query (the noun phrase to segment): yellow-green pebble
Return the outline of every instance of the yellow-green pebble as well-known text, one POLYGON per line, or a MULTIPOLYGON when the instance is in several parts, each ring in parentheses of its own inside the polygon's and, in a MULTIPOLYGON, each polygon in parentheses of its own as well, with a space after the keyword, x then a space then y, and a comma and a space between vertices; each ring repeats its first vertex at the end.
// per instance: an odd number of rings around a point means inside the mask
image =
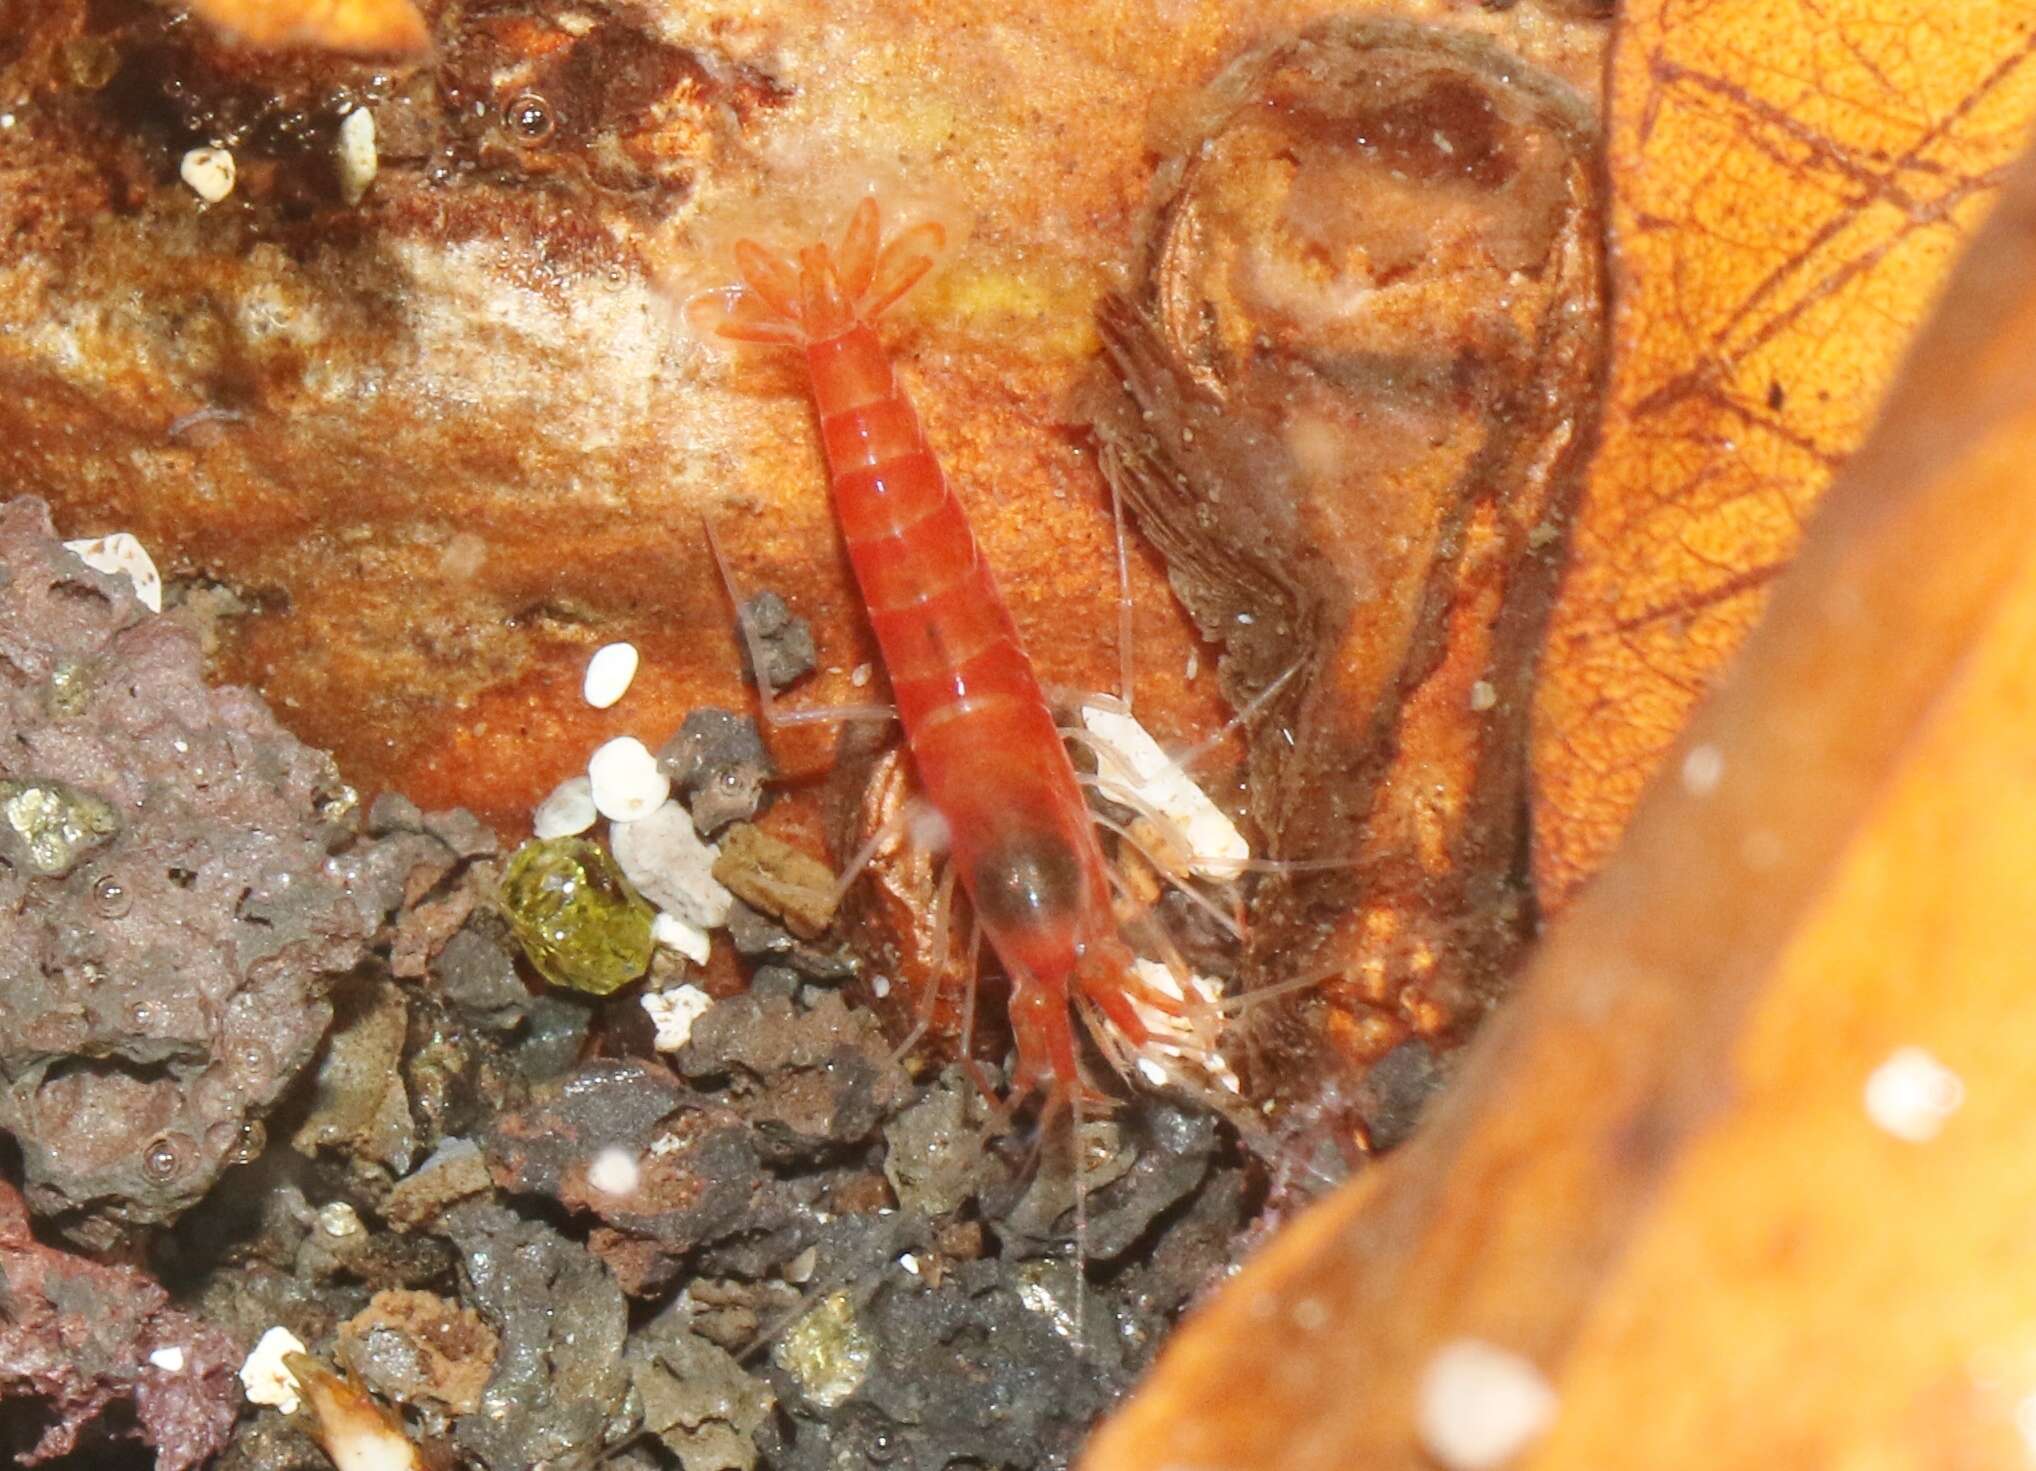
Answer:
POLYGON ((601 845, 580 836, 527 841, 510 857, 501 886, 501 904, 516 937, 536 969, 551 984, 596 995, 607 995, 646 973, 652 953, 653 910, 630 886, 611 856, 601 845))

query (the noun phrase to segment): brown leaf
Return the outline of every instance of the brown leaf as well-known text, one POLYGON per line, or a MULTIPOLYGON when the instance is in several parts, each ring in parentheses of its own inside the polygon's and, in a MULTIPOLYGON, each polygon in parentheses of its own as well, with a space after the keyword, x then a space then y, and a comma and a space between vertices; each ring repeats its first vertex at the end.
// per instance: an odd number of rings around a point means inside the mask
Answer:
POLYGON ((1661 756, 1755 621, 1825 487, 1865 432, 1912 331, 1924 318, 1957 249, 1984 212, 2036 109, 2027 5, 1958 6, 1955 17, 1935 0, 1834 0, 1694 5, 1657 0, 1626 7, 1615 47, 1609 145, 1616 245, 1614 383, 1536 693, 1536 871, 1544 903, 1556 907, 1602 862, 1661 756))
POLYGON ((232 38, 255 47, 303 46, 355 54, 417 55, 429 49, 430 35, 412 0, 191 0, 191 10, 232 38))
POLYGON ((2036 507, 2025 468, 2036 459, 2036 162, 2017 173, 1872 439, 1849 468, 1725 686, 1684 738, 1682 779, 1652 789, 1613 863, 1550 935, 1515 1004, 1471 1050, 1462 1087, 1407 1149, 1292 1228, 1177 1337, 1148 1392, 1097 1438, 1091 1468, 1429 1466, 1415 1420, 1422 1384, 1444 1346, 1470 1339, 1520 1356, 1554 1389, 1563 1414, 1535 1466, 1688 1465, 1915 1464, 1950 1446, 1977 1464, 2001 1464, 2014 1405, 2036 1385, 2024 1305, 2031 1287, 2027 1153, 2036 1024, 2023 996, 2036 934, 2024 881, 2036 857, 2036 767, 2028 755, 2036 661, 2036 507), (1918 1045, 1956 1071, 1967 1101, 1933 1145, 1900 1138, 1861 1104, 1866 1081, 1904 1045, 1918 1045))

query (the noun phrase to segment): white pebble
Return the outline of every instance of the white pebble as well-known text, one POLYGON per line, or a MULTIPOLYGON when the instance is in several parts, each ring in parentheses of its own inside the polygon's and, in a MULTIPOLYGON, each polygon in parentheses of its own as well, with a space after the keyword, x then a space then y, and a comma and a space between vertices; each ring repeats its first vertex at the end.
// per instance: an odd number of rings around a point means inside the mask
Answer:
POLYGON ((155 1367, 169 1373, 182 1373, 186 1364, 186 1355, 183 1347, 174 1345, 153 1350, 148 1357, 149 1363, 155 1367))
POLYGON ((1488 681, 1478 680, 1471 685, 1468 700, 1470 710, 1476 713, 1482 713, 1492 709, 1498 704, 1498 694, 1495 686, 1488 681))
POLYGON ((152 613, 162 610, 162 581, 158 570, 148 552, 131 533, 117 532, 100 537, 64 542, 65 546, 93 569, 112 575, 125 574, 132 582, 137 597, 152 613))
POLYGON ((336 1200, 320 1208, 317 1214, 320 1227, 327 1235, 340 1238, 360 1233, 364 1229, 356 1210, 348 1203, 336 1200))
POLYGON ((898 1264, 908 1272, 916 1276, 921 1275, 921 1267, 918 1259, 915 1254, 907 1252, 898 1257, 898 1264))
POLYGON ((302 1402, 297 1381, 283 1363, 285 1355, 305 1353, 305 1345, 285 1327, 274 1326, 263 1335, 240 1368, 239 1374, 247 1399, 254 1404, 272 1406, 285 1415, 293 1414, 302 1402))
POLYGON ((688 1043, 693 1025, 713 1004, 712 998, 697 986, 686 984, 663 992, 645 993, 640 1001, 656 1028, 654 1049, 661 1052, 677 1051, 688 1043))
POLYGON ((711 940, 706 930, 666 911, 659 911, 653 919, 652 934, 653 941, 680 954, 696 964, 705 964, 710 954, 711 940))
POLYGON ((335 156, 337 174, 343 197, 348 205, 358 204, 376 178, 379 166, 376 129, 372 113, 367 108, 356 108, 342 119, 339 126, 335 156))
POLYGON ((670 783, 653 756, 640 740, 626 736, 612 739, 596 750, 588 762, 588 775, 593 803, 600 814, 619 824, 637 821, 656 811, 669 795, 670 783))
POLYGON ((709 930, 725 926, 734 898, 711 874, 719 849, 700 838, 686 810, 675 801, 666 801, 636 821, 617 821, 610 831, 610 848, 625 876, 655 906, 700 929, 709 930))
POLYGON ((577 775, 562 782, 536 807, 533 818, 533 834, 540 839, 577 835, 592 827, 598 816, 589 779, 586 775, 577 775))
POLYGON ((1183 857, 1191 873, 1217 879, 1236 878, 1251 852, 1239 830, 1130 715, 1089 703, 1080 709, 1083 723, 1099 745, 1098 787, 1104 797, 1144 813, 1155 812, 1172 826, 1189 851, 1183 857))
POLYGON ((220 148, 203 147, 191 149, 183 155, 179 170, 181 179, 208 204, 220 203, 232 193, 236 178, 236 167, 234 158, 230 151, 220 148))
POLYGON ((1887 1133, 1910 1143, 1926 1143, 1937 1137, 1948 1120, 1963 1106, 1965 1091, 1961 1077, 1920 1047, 1907 1046, 1898 1049, 1869 1076, 1864 1091, 1864 1106, 1871 1120, 1887 1133))
POLYGON ((1558 1407, 1557 1396, 1537 1367, 1524 1357, 1477 1340, 1458 1339, 1442 1347, 1428 1363, 1418 1387, 1417 1433, 1424 1450, 1450 1471, 1492 1471, 1512 1460, 1552 1424, 1558 1407))
POLYGON ((639 1185, 641 1172, 636 1156, 618 1147, 608 1147, 599 1151, 588 1165, 587 1182, 592 1189, 612 1197, 626 1197, 635 1193, 639 1185))
POLYGON ((850 683, 857 688, 862 688, 868 685, 874 673, 872 665, 866 662, 854 667, 850 674, 850 683))
POLYGON ((610 708, 620 700, 629 687, 639 667, 639 653, 631 643, 617 642, 601 646, 589 660, 584 677, 583 694, 587 703, 597 709, 610 708))

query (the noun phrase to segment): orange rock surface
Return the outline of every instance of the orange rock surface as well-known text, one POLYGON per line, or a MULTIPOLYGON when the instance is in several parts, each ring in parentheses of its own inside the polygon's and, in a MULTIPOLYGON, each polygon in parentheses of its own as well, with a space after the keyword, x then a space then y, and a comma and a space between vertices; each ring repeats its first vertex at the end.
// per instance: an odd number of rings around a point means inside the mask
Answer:
MULTIPOLYGON (((1198 7, 1180 17, 1146 6, 945 6, 938 26, 902 3, 844 12, 821 2, 593 8, 594 25, 565 25, 558 7, 426 6, 436 50, 407 65, 226 48, 140 0, 67 0, 0 27, 0 96, 16 99, 0 154, 0 483, 49 496, 68 531, 133 530, 173 575, 223 581, 259 611, 229 626, 221 673, 260 686, 306 739, 333 747, 355 780, 514 823, 600 739, 629 730, 656 741, 697 703, 745 704, 725 606, 699 527, 713 515, 747 585, 780 588, 819 629, 823 672, 802 694, 811 703, 850 703, 849 672, 873 656, 838 549, 804 396, 789 376, 709 357, 673 319, 673 291, 716 276, 715 253, 738 231, 812 217, 868 179, 938 202, 967 238, 892 330, 902 370, 1048 680, 1074 689, 1114 687, 1114 578, 1107 496, 1068 398, 1095 358, 1094 303, 1131 256, 1150 128, 1245 41, 1332 12, 1328 0, 1198 7), (603 714, 577 700, 580 667, 594 646, 621 637, 641 647, 645 666, 628 701, 603 714), (358 206, 340 196, 331 155, 340 114, 362 104, 376 115, 380 171, 358 206), (230 143, 239 167, 234 194, 208 208, 177 179, 184 149, 230 143)), ((1141 697, 1155 729, 1186 738, 1221 717, 1211 674, 1148 553, 1133 559, 1141 697)), ((1587 84, 1597 53, 1536 13, 1522 48, 1587 84)), ((1487 31, 1521 30, 1521 16, 1433 0, 1409 8, 1487 31)), ((781 753, 809 772, 828 759, 818 744, 781 753)))

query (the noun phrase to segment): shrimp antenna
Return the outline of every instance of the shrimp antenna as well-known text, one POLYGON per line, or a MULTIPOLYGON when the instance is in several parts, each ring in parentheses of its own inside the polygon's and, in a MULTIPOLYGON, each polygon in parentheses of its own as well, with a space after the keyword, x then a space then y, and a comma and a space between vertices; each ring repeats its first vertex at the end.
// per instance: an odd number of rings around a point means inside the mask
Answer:
POLYGON ((766 670, 762 641, 756 632, 736 586, 731 567, 711 520, 703 515, 702 522, 708 544, 736 618, 737 627, 755 679, 760 715, 773 728, 863 720, 888 721, 897 718, 895 709, 880 705, 853 705, 791 710, 780 709, 772 692, 766 670))
POLYGON ((1133 621, 1133 603, 1130 585, 1125 515, 1121 490, 1115 477, 1109 477, 1116 559, 1119 588, 1117 637, 1119 663, 1120 697, 1127 715, 1134 712, 1133 621))
POLYGON ((1249 725, 1257 716, 1301 670, 1304 660, 1296 659, 1243 707, 1236 711, 1229 721, 1177 758, 1175 764, 1184 772, 1190 770, 1233 733, 1249 725))

